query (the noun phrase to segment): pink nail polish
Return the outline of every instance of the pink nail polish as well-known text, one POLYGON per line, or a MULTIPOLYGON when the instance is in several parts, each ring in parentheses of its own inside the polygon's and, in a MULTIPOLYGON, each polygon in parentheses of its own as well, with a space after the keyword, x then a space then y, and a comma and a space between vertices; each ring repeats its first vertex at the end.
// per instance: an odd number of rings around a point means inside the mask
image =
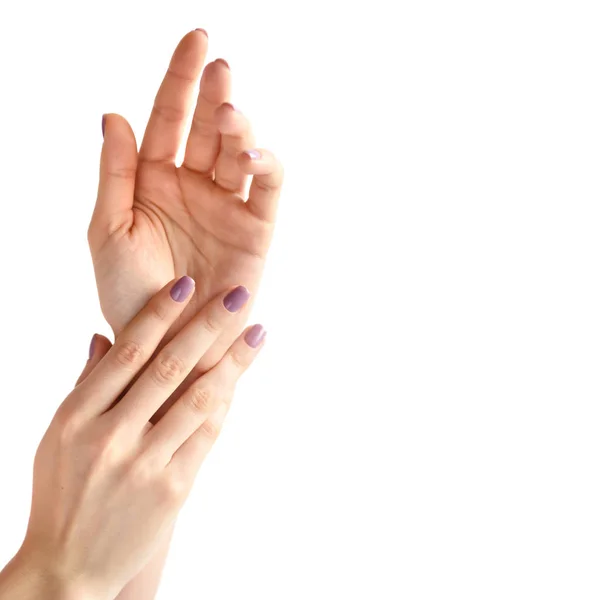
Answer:
POLYGON ((266 335, 266 331, 264 329, 261 324, 256 324, 249 329, 246 334, 244 339, 249 346, 253 348, 257 348, 261 343, 264 339, 266 335))
POLYGON ((243 152, 249 157, 249 158, 253 160, 257 160, 261 158, 262 155, 261 155, 260 151, 256 149, 251 149, 253 150, 247 150, 243 152))
POLYGON ((91 359, 93 357, 95 348, 96 340, 96 335, 95 333, 92 337, 89 348, 89 359, 91 359))

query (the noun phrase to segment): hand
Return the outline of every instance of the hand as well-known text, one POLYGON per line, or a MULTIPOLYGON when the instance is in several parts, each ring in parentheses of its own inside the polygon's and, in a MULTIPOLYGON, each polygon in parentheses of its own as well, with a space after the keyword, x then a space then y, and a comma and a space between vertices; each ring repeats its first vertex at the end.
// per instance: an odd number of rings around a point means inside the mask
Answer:
MULTIPOLYGON (((106 115, 103 125, 105 138, 102 153, 98 197, 88 234, 102 311, 116 336, 152 295, 174 277, 187 273, 197 281, 198 287, 195 297, 166 336, 167 341, 211 298, 231 285, 241 283, 255 294, 261 277, 274 226, 276 208, 283 176, 281 166, 269 151, 261 149, 259 158, 253 158, 241 151, 253 149, 254 142, 248 120, 228 103, 231 75, 226 62, 220 59, 208 64, 204 70, 183 163, 179 168, 174 165, 182 140, 186 121, 192 108, 195 83, 201 72, 207 51, 207 36, 201 29, 186 35, 176 49, 156 100, 138 156, 134 135, 126 120, 116 114, 106 115), (254 175, 247 200, 248 175, 254 175)), ((194 374, 204 372, 215 364, 238 334, 247 317, 247 306, 223 331, 216 343, 204 356, 194 374)))
POLYGON ((194 281, 186 276, 162 289, 119 335, 112 347, 106 338, 95 336, 94 351, 74 391, 63 401, 39 446, 35 460, 32 507, 27 534, 19 555, 31 572, 43 573, 47 580, 60 583, 57 588, 77 591, 74 597, 102 600, 115 597, 127 582, 140 571, 152 555, 161 536, 169 529, 191 488, 196 472, 213 444, 227 412, 235 384, 264 343, 264 331, 261 326, 251 327, 233 343, 219 364, 195 381, 155 426, 148 420, 228 326, 250 296, 242 286, 214 298, 148 363, 164 335, 189 304, 194 281))

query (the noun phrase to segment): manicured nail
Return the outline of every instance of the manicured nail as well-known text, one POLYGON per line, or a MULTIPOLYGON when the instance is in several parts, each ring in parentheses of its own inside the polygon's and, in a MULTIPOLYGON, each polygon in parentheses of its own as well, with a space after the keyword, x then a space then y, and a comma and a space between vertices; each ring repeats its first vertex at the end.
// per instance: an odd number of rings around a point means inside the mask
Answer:
POLYGON ((102 118, 102 134, 104 138, 105 131, 106 119, 106 115, 103 115, 102 118))
POLYGON ((170 292, 171 297, 174 301, 178 302, 182 302, 186 300, 194 288, 195 283, 193 279, 187 276, 183 276, 175 283, 170 292))
POLYGON ((260 159, 262 155, 261 155, 260 151, 256 149, 251 149, 253 150, 247 150, 243 152, 251 159, 254 160, 260 159))
POLYGON ((216 62, 220 62, 228 69, 230 69, 230 67, 226 60, 221 58, 219 58, 214 61, 216 62))
POLYGON ((250 297, 250 292, 243 286, 239 286, 234 289, 224 298, 223 303, 226 309, 230 312, 236 312, 240 310, 250 297))
POLYGON ((250 347, 255 348, 259 346, 264 339, 266 335, 266 330, 260 324, 256 324, 249 329, 246 334, 244 338, 246 342, 250 347))
POLYGON ((208 34, 206 30, 201 28, 196 28, 195 31, 199 31, 204 33, 208 39, 208 34))
POLYGON ((94 352, 96 341, 96 334, 94 334, 91 340, 89 348, 89 359, 93 358, 94 352))
POLYGON ((241 113, 241 110, 237 107, 231 103, 229 102, 225 102, 222 104, 227 105, 232 109, 232 110, 236 112, 241 113))

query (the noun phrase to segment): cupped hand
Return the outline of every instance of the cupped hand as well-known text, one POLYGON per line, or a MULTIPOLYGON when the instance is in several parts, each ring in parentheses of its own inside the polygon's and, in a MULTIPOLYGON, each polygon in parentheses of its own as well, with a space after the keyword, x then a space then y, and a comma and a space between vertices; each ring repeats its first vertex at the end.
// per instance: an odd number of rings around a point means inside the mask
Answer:
MULTIPOLYGON (((98 198, 88 233, 102 312, 117 335, 150 297, 168 281, 186 272, 196 280, 198 289, 193 299, 166 336, 168 341, 212 296, 239 282, 256 294, 273 231, 277 203, 283 178, 282 167, 269 151, 256 148, 248 119, 229 103, 231 76, 226 61, 219 59, 207 65, 202 74, 198 97, 195 101, 195 85, 202 69, 207 51, 207 35, 202 29, 186 34, 176 49, 156 99, 139 152, 131 128, 125 119, 115 114, 105 115, 98 198), (175 162, 192 108, 193 117, 182 164, 178 168, 175 162)), ((248 305, 230 324, 197 366, 195 373, 204 372, 216 363, 238 334, 247 317, 248 305)))
POLYGON ((96 335, 92 355, 74 391, 63 401, 39 446, 35 460, 32 507, 27 534, 18 557, 70 597, 98 600, 114 598, 151 557, 161 536, 169 529, 191 488, 196 473, 219 432, 229 406, 235 384, 264 343, 264 330, 258 325, 248 328, 231 346, 217 365, 195 381, 155 426, 148 420, 231 324, 248 300, 249 292, 241 285, 214 298, 151 360, 165 334, 191 302, 194 280, 184 277, 160 291, 110 345, 107 339, 96 335))

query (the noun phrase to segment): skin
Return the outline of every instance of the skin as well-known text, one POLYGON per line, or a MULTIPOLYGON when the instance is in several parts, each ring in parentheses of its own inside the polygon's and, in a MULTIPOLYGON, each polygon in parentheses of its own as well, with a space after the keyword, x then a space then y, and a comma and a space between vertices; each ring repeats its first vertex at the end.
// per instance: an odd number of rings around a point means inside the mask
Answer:
POLYGON ((190 305, 190 298, 176 302, 170 294, 173 282, 159 292, 117 337, 113 346, 104 338, 97 338, 94 351, 73 391, 61 404, 39 446, 35 459, 32 507, 26 537, 17 555, 0 575, 0 599, 110 600, 154 557, 161 537, 168 533, 191 488, 197 472, 217 436, 229 407, 237 379, 249 366, 264 343, 264 335, 255 348, 248 332, 238 337, 215 367, 194 382, 156 425, 148 420, 238 316, 226 309, 223 292, 207 304, 172 340, 156 353, 172 325, 190 305))
MULTIPOLYGON (((105 115, 98 196, 88 235, 102 311, 116 336, 151 296, 173 277, 188 274, 199 283, 195 298, 166 335, 167 342, 214 295, 235 284, 243 284, 254 295, 258 289, 273 231, 277 205, 283 178, 282 167, 272 153, 259 148, 260 158, 252 159, 245 151, 254 149, 254 139, 248 119, 228 103, 231 85, 231 74, 226 62, 220 58, 203 68, 209 40, 202 29, 185 35, 174 52, 168 71, 158 92, 139 152, 131 128, 125 119, 115 114, 105 115), (176 167, 175 158, 182 145, 186 121, 193 112, 193 118, 182 165, 176 167), (202 72, 199 94, 195 96, 195 85, 202 72)), ((239 333, 248 316, 249 304, 223 333, 194 369, 191 378, 206 371, 216 363, 239 333)), ((157 421, 169 407, 169 401, 153 418, 157 421)))
MULTIPOLYGON (((255 295, 258 289, 272 235, 283 178, 283 167, 270 151, 259 147, 260 158, 251 158, 245 151, 254 149, 255 140, 248 119, 230 104, 231 72, 226 62, 220 58, 204 66, 209 40, 203 29, 187 33, 177 47, 157 96, 139 151, 132 129, 124 118, 115 114, 105 115, 98 196, 88 234, 102 312, 117 336, 145 302, 170 279, 187 273, 198 282, 195 296, 165 336, 166 343, 187 323, 208 300, 231 285, 242 284, 255 295), (193 115, 189 138, 184 139, 185 123, 193 115), (184 156, 181 166, 175 164, 176 155, 184 147, 184 156), (195 93, 195 84, 200 76, 199 94, 195 93)), ((156 423, 196 377, 206 372, 218 362, 247 320, 251 301, 224 330, 209 351, 201 358, 188 377, 150 420, 156 423)), ((172 531, 163 535, 163 541, 148 566, 121 591, 118 600, 149 600, 155 596, 172 531)))

